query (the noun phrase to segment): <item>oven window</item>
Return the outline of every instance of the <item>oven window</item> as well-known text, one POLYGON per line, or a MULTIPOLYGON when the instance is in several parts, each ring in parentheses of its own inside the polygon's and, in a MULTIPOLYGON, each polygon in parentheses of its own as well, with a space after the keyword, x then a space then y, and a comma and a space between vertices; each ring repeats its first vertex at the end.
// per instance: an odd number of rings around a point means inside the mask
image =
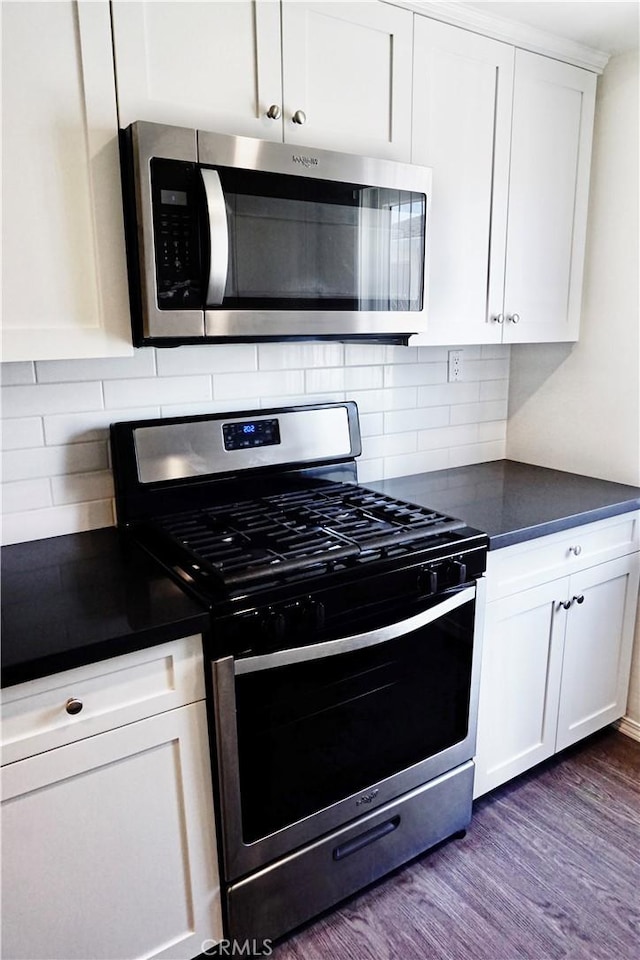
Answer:
POLYGON ((244 842, 252 842, 305 817, 433 755, 465 738, 468 728, 474 603, 468 603, 434 623, 403 637, 364 650, 236 677, 236 695, 243 833, 244 842))
POLYGON ((226 202, 229 237, 229 264, 224 301, 214 309, 244 308, 249 309, 391 311, 416 311, 422 309, 424 265, 426 198, 422 193, 217 167, 226 202))

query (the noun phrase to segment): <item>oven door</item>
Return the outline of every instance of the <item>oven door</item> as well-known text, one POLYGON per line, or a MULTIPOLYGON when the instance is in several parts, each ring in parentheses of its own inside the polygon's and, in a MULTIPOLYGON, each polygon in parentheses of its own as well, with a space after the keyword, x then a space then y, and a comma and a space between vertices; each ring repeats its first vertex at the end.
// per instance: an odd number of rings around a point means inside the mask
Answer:
POLYGON ((229 882, 395 798, 470 759, 474 753, 479 659, 475 584, 427 601, 407 619, 344 637, 245 659, 224 658, 213 663, 218 773, 225 876, 229 882))

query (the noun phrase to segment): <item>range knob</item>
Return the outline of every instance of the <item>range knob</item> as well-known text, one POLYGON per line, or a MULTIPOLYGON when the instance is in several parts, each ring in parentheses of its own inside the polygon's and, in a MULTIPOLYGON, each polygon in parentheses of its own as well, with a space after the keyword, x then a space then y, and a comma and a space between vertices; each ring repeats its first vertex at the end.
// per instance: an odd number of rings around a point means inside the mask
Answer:
POLYGON ((264 617, 261 622, 261 629, 268 639, 271 644, 278 644, 282 642, 286 633, 287 621, 284 614, 270 607, 265 613, 264 617))
POLYGON ((324 628, 326 619, 326 610, 324 604, 319 601, 309 600, 306 608, 307 614, 307 620, 308 624, 315 633, 320 632, 324 628))
POLYGON ((468 578, 467 573, 467 567, 465 563, 460 560, 453 560, 450 564, 450 568, 452 575, 453 583, 462 584, 466 582, 468 578))
POLYGON ((437 592, 438 588, 438 573, 436 569, 432 567, 424 567, 419 571, 417 587, 420 594, 433 594, 437 592))

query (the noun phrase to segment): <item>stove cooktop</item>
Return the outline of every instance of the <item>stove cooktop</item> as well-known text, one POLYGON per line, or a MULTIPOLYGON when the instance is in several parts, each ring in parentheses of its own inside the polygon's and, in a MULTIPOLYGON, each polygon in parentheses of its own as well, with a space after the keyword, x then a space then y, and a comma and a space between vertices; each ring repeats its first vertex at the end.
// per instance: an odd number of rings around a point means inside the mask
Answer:
POLYGON ((195 510, 158 518, 146 525, 156 542, 156 550, 171 555, 194 580, 202 584, 212 582, 228 591, 277 582, 290 582, 310 576, 349 570, 392 558, 402 559, 428 548, 446 546, 461 549, 462 543, 478 534, 462 522, 418 506, 406 503, 353 484, 329 483, 321 487, 195 510))

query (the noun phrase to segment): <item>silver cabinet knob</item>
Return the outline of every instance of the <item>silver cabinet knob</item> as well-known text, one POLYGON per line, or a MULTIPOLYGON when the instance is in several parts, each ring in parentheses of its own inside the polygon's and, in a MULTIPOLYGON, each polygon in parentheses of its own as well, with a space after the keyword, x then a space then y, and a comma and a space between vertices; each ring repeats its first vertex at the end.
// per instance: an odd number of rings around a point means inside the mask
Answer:
POLYGON ((83 702, 75 698, 70 698, 67 702, 65 707, 67 713, 71 715, 75 715, 81 712, 83 708, 83 702))
POLYGON ((499 324, 503 324, 504 322, 504 315, 501 313, 492 317, 492 321, 499 324))
POLYGON ((569 548, 569 552, 575 554, 573 555, 578 556, 580 555, 582 551, 582 547, 580 545, 576 545, 569 548))
POLYGON ((297 124, 302 125, 306 122, 306 114, 301 110, 296 110, 292 116, 292 122, 297 124))
POLYGON ((520 319, 520 317, 517 313, 512 315, 507 319, 511 322, 515 324, 519 323, 520 319))
POLYGON ((571 606, 572 602, 571 600, 567 601, 559 601, 557 605, 557 609, 559 610, 560 609, 569 610, 571 606))
POLYGON ((276 120, 280 119, 281 115, 281 110, 280 106, 276 104, 272 104, 267 111, 266 115, 269 119, 276 120))
POLYGON ((582 604, 584 601, 584 595, 578 595, 573 597, 572 602, 573 603, 574 602, 578 604, 582 604))

